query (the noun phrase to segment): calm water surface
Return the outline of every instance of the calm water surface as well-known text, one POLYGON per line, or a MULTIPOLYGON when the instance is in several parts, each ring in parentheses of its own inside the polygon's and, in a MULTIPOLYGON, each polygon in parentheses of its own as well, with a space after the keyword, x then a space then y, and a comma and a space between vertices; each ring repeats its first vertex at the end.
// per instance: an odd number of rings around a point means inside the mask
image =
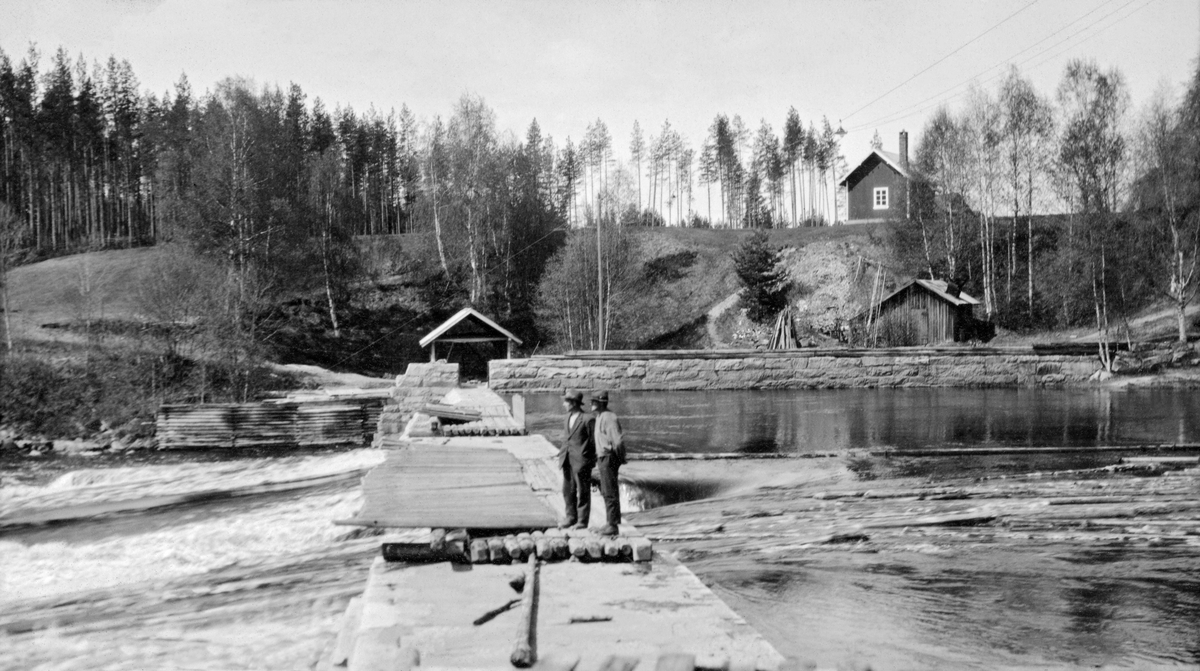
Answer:
MULTIPOLYGON (((652 452, 826 452, 856 448, 950 446, 1075 446, 1154 443, 1200 443, 1200 393, 1188 390, 996 389, 852 389, 842 390, 715 391, 705 392, 614 392, 611 406, 621 417, 634 449, 652 452)), ((531 431, 557 437, 563 417, 558 394, 527 395, 527 422, 531 431)))

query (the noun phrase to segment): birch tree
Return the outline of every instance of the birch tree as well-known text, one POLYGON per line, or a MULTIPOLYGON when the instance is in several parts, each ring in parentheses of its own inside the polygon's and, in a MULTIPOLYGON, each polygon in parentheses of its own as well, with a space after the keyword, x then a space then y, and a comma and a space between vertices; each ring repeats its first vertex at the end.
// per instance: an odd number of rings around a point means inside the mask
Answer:
POLYGON ((1014 66, 1000 86, 999 101, 1003 117, 1003 146, 1006 182, 1011 210, 1009 285, 1010 292, 1016 255, 1015 231, 1023 212, 1026 220, 1026 299, 1029 316, 1033 318, 1035 273, 1033 222, 1036 194, 1044 189, 1045 179, 1053 130, 1053 111, 1048 102, 1039 95, 1029 80, 1022 77, 1014 66))
POLYGON ((1183 105, 1177 107, 1167 90, 1159 89, 1144 115, 1139 130, 1140 177, 1135 204, 1145 216, 1145 235, 1154 265, 1154 284, 1169 300, 1175 313, 1179 343, 1187 341, 1187 308, 1195 297, 1200 284, 1197 274, 1200 261, 1200 183, 1200 127, 1196 126, 1200 117, 1200 69, 1183 105))
POLYGON ((1122 128, 1128 105, 1128 97, 1123 78, 1117 70, 1103 71, 1092 61, 1073 60, 1068 64, 1057 94, 1064 121, 1059 144, 1059 158, 1070 180, 1069 185, 1075 196, 1084 225, 1070 242, 1078 249, 1090 277, 1096 327, 1101 336, 1100 357, 1106 369, 1111 369, 1112 357, 1107 345, 1111 328, 1111 311, 1110 288, 1125 280, 1114 261, 1118 261, 1118 236, 1112 235, 1119 221, 1113 216, 1118 206, 1126 168, 1127 144, 1122 128))
POLYGON ((23 220, 14 213, 8 205, 0 200, 0 306, 3 310, 6 353, 11 353, 13 347, 10 304, 9 299, 9 272, 12 266, 15 254, 23 245, 26 232, 23 220))

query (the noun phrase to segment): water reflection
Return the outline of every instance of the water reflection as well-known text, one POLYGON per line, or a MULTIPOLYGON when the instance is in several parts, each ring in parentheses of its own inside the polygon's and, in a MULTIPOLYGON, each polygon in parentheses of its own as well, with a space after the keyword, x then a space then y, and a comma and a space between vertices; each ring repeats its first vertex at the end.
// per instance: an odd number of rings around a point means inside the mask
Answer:
MULTIPOLYGON (((1028 389, 870 389, 677 392, 617 392, 612 403, 638 450, 660 452, 826 452, 853 448, 993 445, 1030 446, 1200 442, 1200 395, 1186 390, 1028 389)), ((562 420, 558 394, 527 395, 527 421, 532 431, 556 437, 562 420)))
POLYGON ((1200 664, 1195 633, 1200 614, 1194 581, 1182 578, 1160 581, 1099 575, 1095 568, 1056 566, 1039 553, 994 553, 983 555, 964 554, 946 558, 910 555, 897 562, 875 563, 841 555, 814 556, 806 566, 782 570, 766 566, 755 571, 748 560, 738 568, 728 567, 728 560, 702 560, 688 564, 772 640, 782 652, 822 667, 923 668, 928 669, 1067 668, 1111 665, 1139 668, 1200 664))

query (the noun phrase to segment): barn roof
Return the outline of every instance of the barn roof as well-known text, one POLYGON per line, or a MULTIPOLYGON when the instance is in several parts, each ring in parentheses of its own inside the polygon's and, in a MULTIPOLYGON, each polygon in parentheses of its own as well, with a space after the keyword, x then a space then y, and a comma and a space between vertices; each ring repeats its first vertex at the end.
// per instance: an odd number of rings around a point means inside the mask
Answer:
POLYGON ((479 312, 469 307, 461 310, 442 324, 421 339, 418 344, 424 348, 436 340, 459 341, 465 341, 510 340, 519 345, 523 342, 513 334, 479 312))
POLYGON ((872 158, 875 157, 880 161, 886 164, 902 176, 908 179, 909 175, 908 169, 903 168, 901 158, 898 154, 881 150, 874 150, 869 154, 839 182, 839 186, 846 185, 854 177, 856 182, 861 178, 860 170, 862 172, 868 171, 873 167, 872 158), (870 163, 870 167, 865 167, 870 163))
POLYGON ((980 304, 979 300, 964 292, 958 291, 956 296, 948 292, 949 286, 947 282, 939 280, 916 279, 902 286, 881 301, 879 305, 883 305, 915 284, 927 290, 934 295, 955 306, 980 304))

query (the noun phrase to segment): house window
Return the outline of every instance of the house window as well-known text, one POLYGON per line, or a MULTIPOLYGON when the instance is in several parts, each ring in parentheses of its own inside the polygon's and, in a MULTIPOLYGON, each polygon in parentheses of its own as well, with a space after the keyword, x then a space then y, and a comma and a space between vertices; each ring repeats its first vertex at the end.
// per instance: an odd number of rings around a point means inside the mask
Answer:
POLYGON ((876 187, 873 192, 874 196, 873 201, 874 209, 878 210, 883 209, 888 209, 889 204, 888 187, 876 187))

